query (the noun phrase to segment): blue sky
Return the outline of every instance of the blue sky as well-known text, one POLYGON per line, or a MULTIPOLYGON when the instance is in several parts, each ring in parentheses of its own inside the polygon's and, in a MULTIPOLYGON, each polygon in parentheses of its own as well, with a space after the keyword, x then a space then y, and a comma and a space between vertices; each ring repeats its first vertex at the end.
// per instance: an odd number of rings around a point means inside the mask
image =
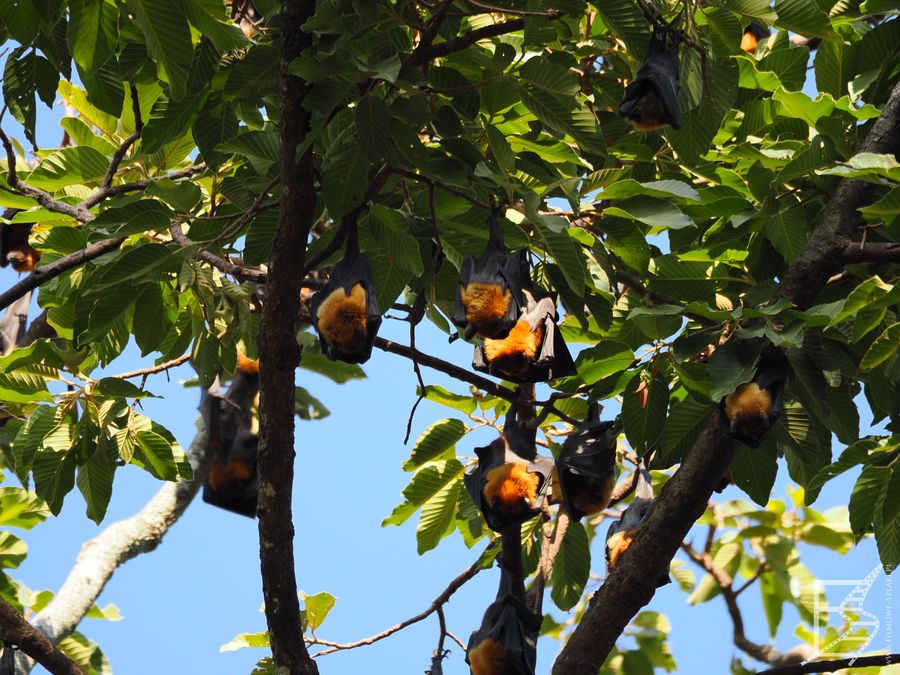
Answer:
MULTIPOLYGON (((400 493, 411 477, 400 469, 411 448, 402 442, 417 383, 409 361, 377 351, 365 368, 369 378, 339 386, 301 369, 297 378, 333 412, 326 420, 298 423, 294 506, 299 587, 310 594, 325 590, 337 596, 337 605, 318 633, 324 639, 346 642, 374 634, 426 608, 451 580, 477 557, 485 543, 469 551, 456 533, 423 557, 416 555, 415 517, 402 527, 381 528, 381 522, 402 499, 400 493)), ((125 618, 119 622, 85 620, 80 629, 103 647, 115 672, 128 675, 153 672, 247 674, 264 650, 219 653, 218 648, 238 633, 263 630, 256 522, 209 506, 197 500, 166 536, 158 550, 138 557, 118 570, 98 602, 117 604, 125 618)), ((15 575, 33 589, 58 589, 83 543, 108 524, 136 512, 161 485, 148 474, 130 465, 117 472, 112 501, 104 524, 99 527, 86 518, 78 491, 69 494, 61 515, 22 535, 29 546, 29 557, 15 575)), ((673 626, 669 642, 681 672, 725 672, 732 653, 731 626, 720 598, 695 608, 686 606, 686 596, 673 584, 659 590, 649 608, 668 614, 673 626)), ((366 672, 422 673, 439 636, 435 616, 375 645, 322 658, 321 672, 338 675, 366 672)), ((168 427, 186 448, 196 429, 197 388, 182 388, 178 381, 191 378, 190 368, 183 367, 169 374, 152 376, 147 388, 166 398, 145 401, 145 412, 168 427)), ((454 596, 446 609, 448 627, 465 641, 496 592, 497 570, 481 572, 454 596)), ((804 561, 820 578, 862 578, 878 563, 873 540, 867 540, 846 556, 804 546, 804 561)), ((418 335, 419 348, 463 366, 471 361, 471 347, 460 341, 448 346, 445 335, 423 322, 418 335)), ((740 597, 749 638, 765 643, 767 631, 756 589, 740 597)), ((38 141, 47 148, 59 143, 61 104, 50 111, 40 109, 38 141)), ((826 486, 815 508, 846 504, 856 471, 826 486)), ((420 405, 413 428, 412 440, 433 421, 453 415, 453 410, 427 402, 420 405)), ((547 673, 560 645, 550 639, 540 642, 538 673, 547 673)), ((791 648, 797 615, 787 610, 777 642, 782 649, 791 648)), ((472 455, 472 448, 492 438, 484 429, 463 439, 458 448, 460 455, 472 455)), ((386 320, 381 334, 406 344, 407 324, 386 320)), ((458 647, 453 649, 444 671, 448 675, 462 675, 468 672, 458 647)), ((425 382, 464 392, 466 387, 425 368, 425 382)), ((137 350, 131 347, 110 370, 122 372, 139 366, 137 350)), ((876 611, 887 592, 883 575, 870 593, 876 611)), ((783 463, 773 496, 786 498, 787 475, 783 463)), ((604 574, 599 537, 594 546, 592 572, 604 574)), ((0 288, 7 288, 17 276, 8 269, 0 271, 0 288)), ((724 500, 743 496, 732 486, 720 497, 724 500)), ((4 127, 24 140, 7 116, 4 127)), ((864 427, 871 419, 867 407, 860 406, 864 427)), ((880 636, 871 647, 885 647, 880 636)))

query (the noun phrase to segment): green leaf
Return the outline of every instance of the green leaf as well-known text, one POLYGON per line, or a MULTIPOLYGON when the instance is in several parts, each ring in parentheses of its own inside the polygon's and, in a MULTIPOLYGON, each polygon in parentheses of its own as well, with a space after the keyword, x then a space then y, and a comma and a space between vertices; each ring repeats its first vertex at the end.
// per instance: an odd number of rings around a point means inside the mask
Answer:
POLYGON ((321 592, 314 595, 302 597, 304 605, 308 627, 310 631, 314 633, 317 628, 320 627, 336 604, 336 600, 334 596, 326 592, 321 592))
POLYGON ((659 442, 660 452, 655 455, 652 463, 654 469, 666 469, 681 461, 688 449, 693 446, 713 408, 710 403, 699 401, 689 396, 680 403, 673 404, 671 412, 667 418, 659 442))
POLYGON ((585 269, 584 255, 579 244, 568 234, 568 228, 557 230, 550 226, 548 219, 542 217, 534 222, 548 251, 553 257, 559 266, 571 290, 578 296, 583 296, 585 289, 584 273, 585 269))
POLYGON ((18 527, 24 529, 29 529, 42 522, 50 515, 47 505, 32 492, 22 488, 12 487, 1 487, 0 492, 0 526, 7 527, 18 527))
POLYGON ((581 522, 572 520, 569 525, 550 574, 551 596, 555 604, 563 611, 570 611, 580 600, 589 577, 591 558, 588 536, 584 527, 581 522))
POLYGON ((344 129, 328 150, 323 163, 322 176, 322 191, 329 214, 333 219, 337 220, 361 203, 368 185, 368 160, 362 155, 360 145, 353 127, 344 129))
POLYGON ((404 471, 411 471, 417 469, 423 465, 436 459, 448 459, 443 456, 445 452, 453 448, 457 442, 466 434, 466 427, 460 420, 448 418, 436 422, 429 426, 420 436, 416 442, 410 457, 403 465, 404 471))
POLYGON ((432 463, 425 466, 416 473, 410 483, 402 492, 406 502, 395 508, 393 514, 383 521, 382 526, 393 525, 399 525, 406 521, 415 511, 447 485, 460 478, 463 472, 463 465, 457 459, 449 459, 432 463))
MULTIPOLYGON (((47 106, 52 106, 60 76, 47 59, 32 50, 25 52, 23 47, 13 51, 6 60, 3 78, 3 90, 5 103, 17 121, 23 125, 27 138, 35 145, 36 106, 35 95, 36 93, 47 106)), ((16 4, 24 5, 23 1, 16 4)))
POLYGON ((103 520, 111 497, 113 481, 116 465, 103 449, 97 449, 88 459, 86 463, 79 467, 76 481, 87 505, 87 514, 89 518, 98 524, 103 520))
POLYGON ((670 202, 648 197, 635 197, 607 207, 604 211, 605 215, 622 217, 641 222, 651 226, 676 230, 688 227, 694 226, 694 222, 670 202))
POLYGON ((892 467, 890 475, 882 484, 882 491, 875 508, 874 519, 874 532, 880 558, 885 569, 889 570, 896 567, 900 560, 900 472, 892 467))
POLYGON ((885 329, 872 344, 867 351, 860 362, 860 368, 863 370, 870 370, 880 365, 897 353, 900 342, 900 322, 892 324, 885 329))
POLYGON ((473 414, 477 406, 474 398, 470 395, 461 395, 451 392, 444 388, 437 385, 428 385, 425 397, 427 400, 435 402, 460 411, 466 414, 473 414))
POLYGON ((137 279, 148 281, 154 278, 159 278, 159 273, 169 273, 174 272, 174 266, 178 258, 164 244, 149 243, 127 249, 120 254, 117 260, 109 265, 96 289, 107 288, 114 285, 119 285, 128 280, 137 279))
POLYGON ((180 447, 163 436, 153 431, 142 430, 138 432, 135 437, 140 452, 135 454, 135 459, 139 459, 145 469, 160 480, 177 481, 182 475, 182 464, 184 460, 184 454, 180 447))
POLYGON ((627 344, 610 340, 605 340, 593 347, 583 350, 576 359, 576 367, 580 378, 587 384, 592 384, 608 376, 625 370, 630 367, 634 360, 634 355, 631 349, 627 344))
POLYGON ((387 106, 382 98, 370 93, 361 99, 355 109, 354 114, 356 133, 362 148, 369 160, 376 161, 384 157, 391 147, 390 116, 387 106))
POLYGON ((886 483, 891 476, 891 471, 886 467, 875 465, 864 466, 851 492, 848 505, 850 525, 855 539, 858 543, 867 534, 872 531, 872 527, 875 517, 875 509, 880 499, 886 483))
POLYGON ((437 546, 438 542, 453 531, 454 527, 457 503, 462 483, 462 476, 460 475, 443 487, 422 505, 420 520, 416 531, 419 556, 437 546))
POLYGON ((714 401, 718 401, 735 391, 737 387, 752 380, 756 372, 756 367, 760 352, 761 344, 744 342, 729 342, 715 350, 708 362, 710 378, 710 398, 714 401))
POLYGON ((147 50, 152 60, 156 64, 159 77, 171 85, 172 98, 179 99, 186 93, 187 79, 193 52, 189 26, 179 2, 175 0, 127 0, 127 5, 134 21, 145 37, 147 50))
POLYGON ((8 569, 17 568, 27 556, 27 547, 24 541, 9 532, 2 531, 0 534, 0 569, 8 569))
POLYGON ((114 1, 107 0, 72 0, 69 4, 69 22, 67 35, 69 50, 79 69, 81 76, 91 75, 96 71, 113 55, 118 38, 118 24, 119 12, 114 1))
POLYGON ((45 157, 34 170, 25 177, 26 182, 36 187, 51 191, 74 185, 96 183, 102 179, 108 167, 109 160, 95 149, 91 147, 82 146, 63 148, 45 157))
POLYGON ((237 635, 230 641, 219 648, 219 652, 225 652, 236 651, 247 648, 266 648, 270 647, 270 639, 267 631, 262 632, 242 634, 237 635))
POLYGON ((777 25, 781 27, 808 37, 827 35, 831 33, 831 26, 827 16, 820 8, 816 0, 775 0, 774 7, 778 16, 777 25))
POLYGON ((770 434, 758 448, 741 447, 731 464, 731 470, 734 483, 744 491, 753 501, 762 506, 767 504, 777 473, 777 447, 774 439, 770 434))
POLYGON ((301 420, 311 421, 325 418, 330 415, 329 409, 325 406, 305 388, 299 386, 295 388, 295 413, 301 420))
POLYGON ((626 437, 633 448, 642 455, 657 442, 664 426, 669 398, 669 389, 666 381, 660 374, 649 378, 643 369, 634 375, 622 395, 622 419, 626 437))

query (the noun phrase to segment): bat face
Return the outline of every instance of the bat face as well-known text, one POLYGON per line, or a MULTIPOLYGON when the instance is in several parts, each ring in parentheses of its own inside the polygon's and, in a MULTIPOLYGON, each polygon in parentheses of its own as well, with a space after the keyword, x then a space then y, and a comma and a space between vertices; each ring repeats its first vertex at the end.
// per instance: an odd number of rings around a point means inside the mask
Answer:
POLYGON ((515 382, 541 382, 573 374, 575 370, 574 362, 556 325, 556 308, 555 299, 548 295, 538 298, 528 289, 522 292, 527 304, 519 320, 504 339, 485 339, 483 344, 475 347, 472 365, 474 369, 515 382))
POLYGON ((371 264, 367 256, 359 252, 354 225, 348 238, 347 250, 344 258, 334 266, 327 284, 311 298, 311 312, 324 354, 331 360, 339 360, 351 363, 363 363, 370 358, 374 341, 382 319, 376 296, 371 264))
POLYGON ((472 675, 503 675, 505 672, 505 654, 502 645, 491 637, 487 637, 469 650, 467 656, 470 666, 472 675))
POLYGON ((647 58, 634 79, 627 87, 618 111, 620 115, 628 119, 635 128, 642 131, 653 131, 669 125, 676 129, 680 128, 680 110, 678 102, 679 65, 676 45, 669 46, 666 32, 654 29, 647 58))
POLYGON ((523 462, 512 462, 492 468, 487 472, 483 495, 485 500, 494 512, 510 519, 514 519, 529 512, 536 499, 541 480, 539 474, 528 472, 528 465, 523 462))
POLYGON ((599 421, 600 407, 595 405, 586 420, 564 442, 556 462, 556 469, 563 499, 571 516, 577 520, 586 515, 594 515, 607 507, 615 482, 615 456, 616 442, 612 422, 599 421))
MULTIPOLYGON (((16 272, 30 272, 34 269, 41 257, 41 253, 30 245, 29 238, 32 228, 32 223, 13 223, 6 225, 0 225, 0 267, 11 265, 16 272)), ((7 218, 12 216, 4 214, 7 218)))
POLYGON ((504 339, 516 324, 523 304, 521 290, 527 274, 523 255, 506 252, 502 230, 494 213, 489 222, 489 238, 485 250, 478 259, 468 256, 463 260, 452 319, 454 324, 463 330, 467 340, 477 334, 484 339, 504 339))
POLYGON ((745 31, 742 35, 740 46, 743 51, 754 53, 759 42, 756 37, 751 31, 745 31))
POLYGON ((720 410, 724 430, 727 436, 753 448, 757 447, 774 424, 780 419, 782 411, 781 397, 787 374, 787 360, 779 349, 763 353, 753 381, 740 385, 735 391, 724 398, 720 405, 720 410))

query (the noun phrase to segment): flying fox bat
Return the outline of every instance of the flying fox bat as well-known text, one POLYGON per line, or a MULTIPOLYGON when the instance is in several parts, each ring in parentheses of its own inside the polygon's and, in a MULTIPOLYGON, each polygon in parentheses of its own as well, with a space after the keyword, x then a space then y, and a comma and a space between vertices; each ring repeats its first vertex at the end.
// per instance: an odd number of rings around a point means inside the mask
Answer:
MULTIPOLYGON (((10 223, 6 224, 0 223, 0 267, 11 265, 16 272, 31 272, 41 257, 41 253, 30 245, 29 240, 33 225, 32 223, 10 223)), ((1 216, 5 220, 9 220, 22 209, 6 208, 1 216)))
POLYGON ((771 35, 771 31, 767 28, 759 24, 751 22, 743 31, 740 48, 747 52, 755 52, 758 43, 771 35))
POLYGON ((724 398, 720 405, 720 411, 726 435, 750 447, 757 447, 767 432, 780 418, 783 410, 782 395, 788 371, 787 359, 781 351, 775 348, 763 352, 755 376, 751 382, 740 385, 735 391, 724 398))
POLYGON ((511 526, 518 525, 540 513, 552 470, 552 460, 547 457, 538 457, 534 445, 526 440, 518 428, 514 404, 508 413, 502 434, 488 446, 474 449, 479 460, 476 471, 463 477, 466 489, 483 514, 488 525, 494 531, 501 532, 511 526))
POLYGON ((258 446, 258 436, 243 429, 235 437, 225 450, 214 458, 203 491, 203 501, 226 510, 253 518, 256 516, 257 506, 258 484, 256 472, 256 461, 258 446))
POLYGON ((489 238, 485 250, 478 259, 468 256, 463 260, 452 320, 455 325, 464 330, 465 339, 470 339, 476 334, 483 338, 502 338, 507 336, 518 320, 524 302, 522 295, 524 260, 522 255, 506 251, 503 232, 498 222, 499 209, 495 209, 489 221, 489 238))
POLYGON ((375 337, 382 321, 381 313, 378 304, 370 259, 359 250, 357 224, 352 222, 348 234, 345 255, 334 267, 325 286, 314 295, 311 301, 311 314, 320 339, 322 351, 329 359, 355 363, 364 363, 370 358, 375 337))
POLYGON ((602 422, 599 418, 601 407, 595 402, 590 409, 589 414, 580 427, 570 434, 563 444, 555 464, 556 475, 566 508, 572 518, 577 520, 586 515, 593 515, 605 509, 609 502, 615 483, 615 471, 616 441, 613 429, 614 422, 602 422))
MULTIPOLYGON (((636 486, 634 499, 622 515, 620 519, 612 523, 607 531, 605 552, 608 572, 612 572, 626 553, 640 527, 649 515, 655 500, 649 472, 641 468, 636 486)), ((657 583, 657 587, 669 584, 671 580, 666 573, 657 583)))
POLYGON ((646 60, 639 70, 634 80, 628 85, 618 111, 621 116, 627 118, 635 128, 641 131, 652 131, 668 126, 678 129, 681 125, 678 98, 679 64, 676 44, 669 45, 668 30, 654 27, 646 60))
POLYGON ((472 365, 474 369, 518 383, 542 382, 574 374, 575 364, 556 324, 557 315, 555 298, 547 294, 537 295, 537 291, 523 290, 526 305, 516 324, 504 339, 484 339, 483 345, 476 345, 472 365))

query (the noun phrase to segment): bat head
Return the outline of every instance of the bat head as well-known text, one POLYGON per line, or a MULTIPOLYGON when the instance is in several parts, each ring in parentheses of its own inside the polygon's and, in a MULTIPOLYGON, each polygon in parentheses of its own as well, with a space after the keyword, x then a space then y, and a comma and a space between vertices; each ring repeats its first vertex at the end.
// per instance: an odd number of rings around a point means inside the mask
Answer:
POLYGON ((766 27, 756 23, 751 22, 743 31, 740 48, 747 52, 754 52, 759 42, 771 35, 771 31, 766 27))

